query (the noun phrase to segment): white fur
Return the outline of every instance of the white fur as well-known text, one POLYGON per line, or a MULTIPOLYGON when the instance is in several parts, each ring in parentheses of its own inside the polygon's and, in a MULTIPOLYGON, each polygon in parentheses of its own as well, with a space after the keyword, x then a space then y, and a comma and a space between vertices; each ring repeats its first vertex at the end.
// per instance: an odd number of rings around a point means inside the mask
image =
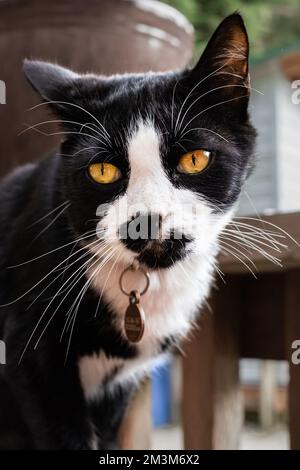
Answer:
POLYGON ((87 356, 81 358, 79 372, 80 370, 80 379, 84 389, 85 393, 87 399, 92 399, 97 393, 99 384, 103 382, 107 375, 111 373, 114 368, 118 368, 124 366, 124 362, 121 358, 109 359, 102 350, 99 355, 87 356))
MULTIPOLYGON (((150 288, 141 299, 141 306, 145 309, 146 323, 144 335, 138 346, 139 354, 138 358, 126 361, 120 358, 107 358, 103 352, 96 356, 82 358, 80 362, 80 375, 86 397, 90 399, 96 396, 104 379, 114 370, 116 366, 120 368, 113 383, 119 382, 140 374, 151 368, 153 360, 159 351, 160 341, 171 335, 183 337, 188 333, 197 312, 203 301, 207 297, 214 270, 214 260, 218 250, 217 237, 232 215, 214 214, 209 204, 201 199, 192 191, 175 188, 165 173, 160 156, 160 137, 151 123, 140 122, 128 141, 128 151, 131 173, 126 194, 114 201, 100 224, 100 228, 106 228, 106 244, 117 251, 96 277, 93 269, 88 274, 96 291, 103 294, 105 300, 117 314, 117 326, 124 335, 123 323, 125 311, 128 305, 128 298, 120 291, 119 280, 121 273, 134 259, 136 255, 125 247, 116 235, 120 224, 126 221, 139 210, 159 213, 163 215, 162 232, 163 236, 167 236, 170 230, 176 227, 176 218, 179 208, 183 208, 183 216, 180 222, 185 232, 193 236, 194 240, 190 245, 191 253, 168 269, 163 269, 150 272, 150 288), (198 215, 195 219, 195 209, 198 215)), ((145 281, 140 272, 130 272, 126 277, 127 287, 142 290, 145 281)))

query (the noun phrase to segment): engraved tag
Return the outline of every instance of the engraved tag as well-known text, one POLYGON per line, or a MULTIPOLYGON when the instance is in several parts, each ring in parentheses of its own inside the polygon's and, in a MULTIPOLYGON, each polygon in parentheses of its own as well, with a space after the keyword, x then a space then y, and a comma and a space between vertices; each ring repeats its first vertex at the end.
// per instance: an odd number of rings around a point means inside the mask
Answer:
POLYGON ((124 326, 126 335, 129 341, 134 343, 139 342, 142 338, 144 332, 145 322, 145 317, 143 309, 137 305, 136 301, 131 300, 125 314, 125 319, 124 326))

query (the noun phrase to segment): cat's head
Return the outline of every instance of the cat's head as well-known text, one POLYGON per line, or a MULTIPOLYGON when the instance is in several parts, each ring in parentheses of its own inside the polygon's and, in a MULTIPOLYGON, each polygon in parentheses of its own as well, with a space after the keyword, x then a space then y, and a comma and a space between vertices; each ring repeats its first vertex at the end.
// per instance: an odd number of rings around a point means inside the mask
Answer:
POLYGON ((255 131, 249 122, 247 109, 250 90, 248 68, 249 44, 244 24, 239 14, 233 14, 223 21, 213 35, 195 68, 173 72, 117 75, 113 76, 80 75, 59 66, 37 61, 25 61, 24 68, 27 78, 60 119, 64 133, 60 161, 61 184, 65 199, 70 200, 69 217, 74 230, 78 236, 94 230, 103 240, 102 255, 111 247, 121 263, 129 263, 136 259, 152 268, 165 268, 190 255, 207 256, 224 226, 229 220, 245 179, 252 165, 255 131))

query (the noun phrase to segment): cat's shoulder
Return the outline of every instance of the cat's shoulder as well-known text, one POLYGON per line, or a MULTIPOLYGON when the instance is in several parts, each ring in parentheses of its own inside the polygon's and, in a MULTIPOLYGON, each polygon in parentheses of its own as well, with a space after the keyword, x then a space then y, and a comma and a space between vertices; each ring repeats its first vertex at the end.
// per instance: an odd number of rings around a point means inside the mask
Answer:
POLYGON ((12 188, 12 186, 16 187, 21 186, 23 182, 27 181, 30 176, 34 173, 37 167, 37 163, 27 163, 16 168, 9 173, 1 180, 0 185, 0 191, 6 190, 10 188, 12 188))

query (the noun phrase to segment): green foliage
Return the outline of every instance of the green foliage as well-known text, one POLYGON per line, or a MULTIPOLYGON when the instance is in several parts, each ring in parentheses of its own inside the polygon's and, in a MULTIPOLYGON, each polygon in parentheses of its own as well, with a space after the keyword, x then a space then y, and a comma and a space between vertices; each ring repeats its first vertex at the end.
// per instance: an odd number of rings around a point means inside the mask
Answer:
POLYGON ((196 53, 199 54, 210 36, 219 22, 226 16, 234 11, 238 11, 243 15, 248 31, 250 39, 252 58, 258 58, 262 56, 270 49, 284 47, 296 41, 300 40, 300 0, 165 0, 165 2, 173 6, 183 13, 191 22, 194 26, 195 30, 196 46, 196 53))

